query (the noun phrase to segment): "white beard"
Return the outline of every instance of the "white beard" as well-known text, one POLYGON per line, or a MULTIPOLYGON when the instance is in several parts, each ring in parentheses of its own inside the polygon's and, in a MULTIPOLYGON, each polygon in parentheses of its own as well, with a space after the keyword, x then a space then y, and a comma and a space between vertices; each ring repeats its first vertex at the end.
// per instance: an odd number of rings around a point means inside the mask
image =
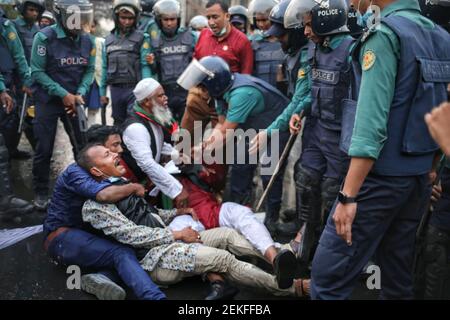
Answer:
POLYGON ((152 112, 154 116, 161 124, 166 125, 170 125, 171 123, 172 117, 172 113, 170 109, 161 105, 158 104, 154 101, 152 101, 153 105, 152 112))

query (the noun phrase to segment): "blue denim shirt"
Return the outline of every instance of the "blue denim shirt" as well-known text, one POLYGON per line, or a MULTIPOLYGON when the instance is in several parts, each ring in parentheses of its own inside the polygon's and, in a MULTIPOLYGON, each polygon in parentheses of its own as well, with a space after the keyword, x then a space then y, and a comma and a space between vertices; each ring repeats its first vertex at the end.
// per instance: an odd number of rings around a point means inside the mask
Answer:
POLYGON ((98 193, 105 188, 112 184, 107 180, 100 182, 93 179, 90 174, 75 163, 73 163, 66 168, 59 176, 55 185, 52 198, 49 205, 44 223, 44 233, 45 237, 51 232, 61 227, 67 227, 82 228, 83 224, 81 211, 85 201, 89 199, 95 200, 98 193))

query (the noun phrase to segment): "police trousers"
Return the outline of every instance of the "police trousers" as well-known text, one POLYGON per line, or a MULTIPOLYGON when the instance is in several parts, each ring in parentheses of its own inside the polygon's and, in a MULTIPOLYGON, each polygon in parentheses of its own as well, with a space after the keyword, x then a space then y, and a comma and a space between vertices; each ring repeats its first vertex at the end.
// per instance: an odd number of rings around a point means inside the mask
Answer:
POLYGON ((400 177, 383 176, 369 173, 357 197, 357 211, 355 219, 352 225, 352 245, 350 246, 337 234, 333 218, 336 202, 333 208, 319 242, 312 264, 311 298, 316 299, 348 299, 361 272, 369 260, 374 255, 381 272, 381 299, 413 299, 413 279, 412 272, 415 249, 415 235, 427 200, 428 174, 418 176, 400 177))

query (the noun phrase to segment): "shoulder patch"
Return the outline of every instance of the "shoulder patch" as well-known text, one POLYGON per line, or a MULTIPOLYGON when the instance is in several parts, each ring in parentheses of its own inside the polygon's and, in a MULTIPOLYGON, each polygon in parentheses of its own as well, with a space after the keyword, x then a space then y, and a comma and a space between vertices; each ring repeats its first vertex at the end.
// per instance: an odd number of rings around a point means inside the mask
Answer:
POLYGON ((149 49, 150 47, 149 43, 147 42, 149 41, 144 41, 143 46, 144 49, 149 49))
POLYGON ((376 57, 375 53, 371 50, 367 50, 364 54, 363 59, 362 68, 365 72, 366 71, 372 68, 375 63, 376 59, 376 57))
POLYGON ((46 47, 41 45, 38 45, 37 48, 37 54, 40 56, 45 56, 46 54, 46 47))
POLYGON ((93 47, 90 53, 91 56, 96 56, 96 47, 93 47))
POLYGON ((8 39, 12 41, 14 41, 17 37, 15 32, 10 32, 8 35, 8 39))
POLYGON ((152 30, 150 34, 150 35, 152 39, 156 39, 158 36, 158 32, 156 30, 152 30))
POLYGON ((304 78, 306 76, 306 72, 304 68, 300 68, 302 69, 299 69, 297 77, 300 79, 304 78))

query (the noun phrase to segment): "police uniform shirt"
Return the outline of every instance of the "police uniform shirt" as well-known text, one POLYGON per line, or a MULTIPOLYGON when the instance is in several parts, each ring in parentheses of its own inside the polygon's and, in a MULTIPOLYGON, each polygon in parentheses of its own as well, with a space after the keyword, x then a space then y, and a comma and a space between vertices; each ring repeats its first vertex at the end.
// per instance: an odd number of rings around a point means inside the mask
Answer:
POLYGON ((8 20, 4 20, 3 24, 0 28, 0 40, 6 47, 9 51, 14 61, 15 68, 18 72, 22 82, 25 86, 30 87, 32 83, 30 73, 29 66, 25 58, 25 54, 23 48, 16 30, 12 22, 8 20))
MULTIPOLYGON (((359 57, 362 69, 362 77, 353 134, 349 151, 350 157, 360 157, 377 159, 387 138, 387 126, 389 114, 395 91, 398 64, 401 52, 400 41, 394 32, 382 23, 380 28, 363 43, 359 57)), ((425 27, 433 28, 432 22, 420 15, 420 8, 417 1, 403 0, 397 0, 382 10, 381 16, 398 15, 409 19, 425 27)))
MULTIPOLYGON (((35 36, 32 49, 31 64, 31 71, 33 80, 40 84, 49 95, 64 98, 69 92, 60 85, 60 84, 54 81, 46 74, 47 64, 47 39, 46 35, 39 31, 35 36)), ((95 44, 91 38, 92 48, 87 68, 78 87, 77 92, 71 92, 71 94, 77 94, 84 95, 88 92, 93 81, 95 66, 95 59, 96 55, 95 48, 95 44)), ((56 37, 59 39, 68 37, 62 27, 58 24, 49 26, 56 31, 56 37)), ((67 59, 67 61, 61 61, 61 64, 70 64, 79 63, 76 61, 71 59, 67 59)), ((80 37, 76 37, 74 41, 80 41, 80 37)))
POLYGON ((220 105, 216 105, 217 114, 225 116, 228 122, 239 123, 245 123, 249 116, 258 114, 264 111, 265 107, 264 102, 264 98, 261 92, 257 89, 252 87, 244 86, 235 89, 231 91, 226 92, 223 97, 226 102, 227 102, 228 106, 227 110, 224 110, 220 105))

